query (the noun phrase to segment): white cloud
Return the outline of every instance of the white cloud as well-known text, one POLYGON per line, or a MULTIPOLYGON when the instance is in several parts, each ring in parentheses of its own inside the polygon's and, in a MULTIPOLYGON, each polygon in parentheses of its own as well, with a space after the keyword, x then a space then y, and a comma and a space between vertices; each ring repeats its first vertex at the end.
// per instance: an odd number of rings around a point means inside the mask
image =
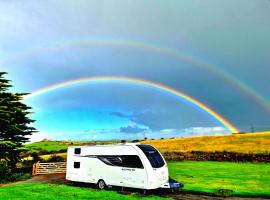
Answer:
POLYGON ((177 132, 177 129, 164 129, 160 131, 163 133, 173 133, 177 132))
POLYGON ((225 128, 221 127, 188 127, 190 128, 180 129, 163 129, 157 132, 153 131, 146 132, 146 134, 148 137, 149 138, 153 138, 158 139, 162 137, 164 138, 177 137, 188 137, 199 136, 218 135, 223 135, 228 133, 228 132, 225 128))
POLYGON ((29 138, 29 140, 30 138, 29 143, 37 142, 42 140, 48 137, 49 133, 48 135, 48 132, 39 132, 32 134, 29 138))
POLYGON ((227 134, 228 132, 225 128, 221 127, 189 127, 191 128, 181 129, 183 130, 178 130, 179 136, 185 137, 196 136, 216 135, 218 135, 227 134))
POLYGON ((193 128, 187 129, 186 132, 190 132, 195 134, 198 135, 214 135, 225 134, 229 132, 224 128, 222 127, 195 127, 193 128))
POLYGON ((56 140, 83 140, 81 141, 97 140, 123 139, 131 140, 134 139, 141 139, 145 137, 145 136, 150 139, 153 138, 157 139, 161 138, 180 137, 204 136, 213 135, 221 135, 228 134, 228 132, 225 128, 221 127, 191 127, 183 129, 163 129, 159 131, 152 131, 151 129, 147 129, 142 133, 137 133, 131 134, 121 133, 119 129, 90 129, 83 132, 72 132, 68 133, 60 132, 54 132, 54 133, 43 131, 33 134, 30 138, 31 143, 43 140, 43 139, 56 140))
POLYGON ((67 135, 63 132, 56 132, 52 133, 44 131, 40 131, 40 132, 35 133, 30 136, 29 139, 29 143, 38 142, 44 140, 42 139, 57 140, 69 140, 64 136, 67 135))

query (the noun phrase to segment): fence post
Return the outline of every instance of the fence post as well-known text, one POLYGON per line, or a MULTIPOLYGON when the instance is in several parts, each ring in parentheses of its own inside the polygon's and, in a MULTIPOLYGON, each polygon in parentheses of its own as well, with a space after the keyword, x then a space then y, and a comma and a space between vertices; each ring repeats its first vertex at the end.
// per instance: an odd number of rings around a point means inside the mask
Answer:
POLYGON ((38 162, 33 164, 32 175, 34 175, 32 176, 37 175, 37 169, 39 165, 39 160, 38 162))
POLYGON ((36 175, 36 164, 34 162, 32 170, 32 174, 33 176, 36 175))

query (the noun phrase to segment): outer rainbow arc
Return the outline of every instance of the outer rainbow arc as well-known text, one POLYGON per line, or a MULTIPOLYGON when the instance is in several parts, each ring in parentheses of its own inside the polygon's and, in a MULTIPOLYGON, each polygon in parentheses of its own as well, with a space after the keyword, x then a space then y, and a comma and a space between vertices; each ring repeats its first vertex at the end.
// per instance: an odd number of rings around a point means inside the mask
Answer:
POLYGON ((17 56, 5 59, 0 61, 2 64, 16 61, 19 59, 41 53, 45 51, 54 50, 63 50, 76 46, 80 47, 92 45, 99 45, 104 46, 102 45, 126 47, 144 49, 161 53, 162 54, 168 55, 185 62, 189 63, 207 70, 221 77, 244 92, 251 97, 258 103, 263 107, 270 113, 270 104, 269 100, 254 90, 254 89, 227 72, 211 64, 203 62, 192 57, 180 54, 176 49, 161 46, 143 42, 137 41, 119 39, 93 38, 91 39, 87 38, 83 39, 79 38, 81 39, 66 40, 55 43, 54 44, 31 49, 31 50, 24 53, 18 54, 17 56))
POLYGON ((64 87, 76 84, 89 82, 108 81, 120 81, 138 84, 149 86, 160 89, 175 95, 182 98, 195 105, 209 114, 222 124, 229 130, 233 133, 235 133, 239 132, 232 124, 212 109, 207 106, 201 102, 186 94, 168 86, 158 83, 146 80, 129 77, 111 76, 100 76, 96 77, 89 77, 71 80, 63 82, 43 88, 25 96, 24 100, 27 100, 50 91, 64 87))

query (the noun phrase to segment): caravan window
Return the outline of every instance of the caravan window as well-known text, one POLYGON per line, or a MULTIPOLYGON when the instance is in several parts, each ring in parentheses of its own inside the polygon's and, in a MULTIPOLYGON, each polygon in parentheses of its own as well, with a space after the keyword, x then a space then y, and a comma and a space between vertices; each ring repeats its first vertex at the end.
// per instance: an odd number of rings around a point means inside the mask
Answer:
POLYGON ((121 155, 117 156, 98 156, 99 159, 103 162, 108 165, 121 167, 136 168, 143 168, 143 167, 142 163, 140 159, 137 155, 121 155))
POLYGON ((74 168, 80 168, 80 162, 74 162, 74 168))
POLYGON ((117 166, 122 166, 122 160, 121 156, 98 156, 98 158, 106 164, 108 165, 117 166))
POLYGON ((81 152, 81 148, 75 148, 74 151, 75 154, 80 154, 81 152))
POLYGON ((124 155, 123 157, 122 155, 123 163, 123 167, 134 168, 143 168, 143 165, 140 159, 137 155, 124 155))
POLYGON ((165 165, 165 163, 162 157, 158 151, 153 147, 149 145, 137 145, 144 153, 148 159, 153 168, 159 168, 165 165))

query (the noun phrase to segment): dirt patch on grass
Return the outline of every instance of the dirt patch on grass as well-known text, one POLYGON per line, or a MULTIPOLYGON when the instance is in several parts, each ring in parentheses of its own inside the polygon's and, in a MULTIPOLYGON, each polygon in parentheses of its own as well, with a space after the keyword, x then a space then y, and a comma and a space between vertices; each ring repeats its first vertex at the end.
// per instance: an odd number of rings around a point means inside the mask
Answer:
POLYGON ((6 186, 18 184, 35 183, 52 184, 67 184, 68 182, 65 178, 65 174, 49 174, 45 175, 40 175, 34 176, 30 179, 24 181, 20 181, 12 183, 4 184, 0 184, 0 186, 6 186))
POLYGON ((23 182, 25 183, 40 183, 57 184, 67 184, 68 182, 65 178, 66 174, 48 174, 46 175, 40 175, 34 176, 30 179, 26 181, 23 182))

